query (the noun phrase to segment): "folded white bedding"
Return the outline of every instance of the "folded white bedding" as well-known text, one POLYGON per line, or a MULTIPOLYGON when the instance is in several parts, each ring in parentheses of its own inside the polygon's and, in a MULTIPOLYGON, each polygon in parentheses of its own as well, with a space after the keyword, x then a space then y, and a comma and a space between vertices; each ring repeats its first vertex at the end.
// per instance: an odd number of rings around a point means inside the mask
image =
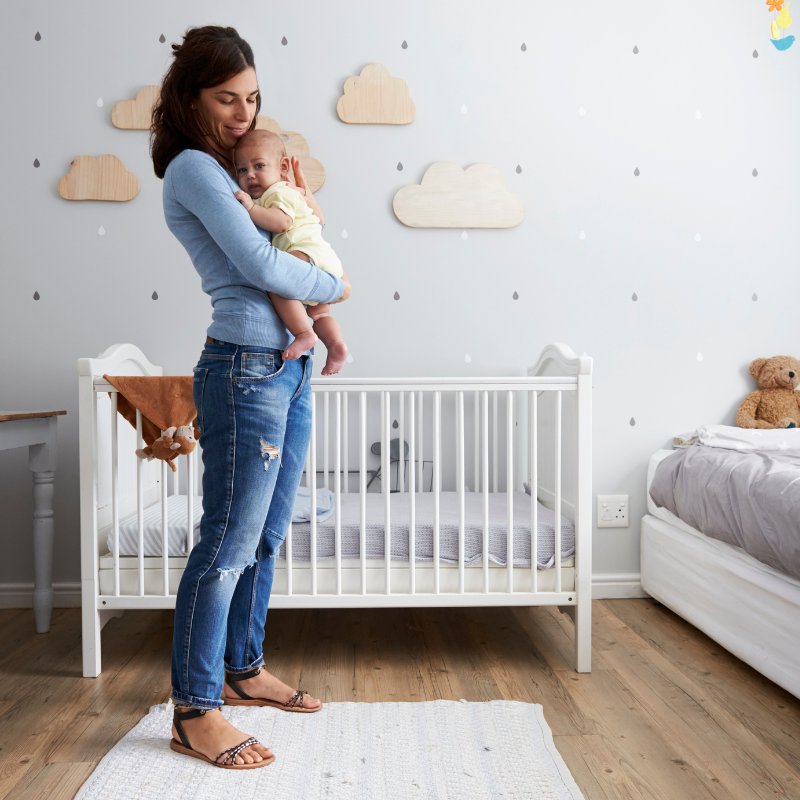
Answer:
POLYGON ((675 436, 673 442, 676 448, 688 447, 697 444, 718 448, 746 451, 779 451, 800 450, 800 429, 795 428, 783 429, 745 429, 734 426, 716 425, 701 425, 697 430, 675 436))

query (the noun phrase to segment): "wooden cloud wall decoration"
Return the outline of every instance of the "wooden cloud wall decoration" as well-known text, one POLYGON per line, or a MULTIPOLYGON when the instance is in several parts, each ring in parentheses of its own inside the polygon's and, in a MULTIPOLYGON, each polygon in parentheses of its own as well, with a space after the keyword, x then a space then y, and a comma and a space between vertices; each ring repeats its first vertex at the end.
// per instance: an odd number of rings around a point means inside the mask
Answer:
POLYGON ((58 192, 65 200, 129 201, 137 195, 139 190, 139 182, 136 176, 126 170, 122 161, 112 154, 106 154, 96 158, 85 155, 76 157, 70 164, 70 171, 58 181, 58 192))
POLYGON ((435 162, 425 173, 419 185, 413 184, 402 187, 393 198, 393 209, 398 219, 407 226, 418 228, 504 228, 516 226, 523 220, 525 211, 522 199, 508 190, 503 177, 499 170, 492 165, 483 163, 475 164, 464 170, 454 162, 435 162))
POLYGON ((358 76, 351 76, 345 81, 343 93, 337 103, 337 112, 340 119, 344 122, 352 124, 380 124, 399 125, 408 124, 413 121, 416 115, 416 107, 410 97, 408 86, 405 80, 392 77, 387 68, 380 64, 374 63, 365 67, 358 76))
POLYGON ((263 115, 257 115, 255 129, 271 131, 280 137, 284 144, 288 156, 295 156, 299 159, 302 170, 306 177, 310 190, 315 193, 323 184, 325 180, 325 169, 320 161, 310 156, 308 141, 299 133, 291 131, 283 131, 279 123, 273 119, 263 115))
POLYGON ((138 92, 136 98, 124 100, 116 104, 112 110, 112 122, 118 129, 142 129, 149 130, 151 126, 152 110, 160 95, 161 86, 150 85, 143 88, 138 92))

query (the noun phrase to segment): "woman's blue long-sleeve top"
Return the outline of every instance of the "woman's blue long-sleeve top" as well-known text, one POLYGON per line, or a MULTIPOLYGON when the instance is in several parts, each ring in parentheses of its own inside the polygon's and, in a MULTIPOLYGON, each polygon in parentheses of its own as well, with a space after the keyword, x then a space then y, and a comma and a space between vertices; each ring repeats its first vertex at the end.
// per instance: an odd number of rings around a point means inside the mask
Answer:
POLYGON ((239 187, 213 156, 188 148, 173 158, 165 172, 163 186, 163 204, 167 226, 185 248, 202 280, 202 290, 211 296, 213 313, 208 335, 222 341, 243 345, 258 345, 284 350, 293 339, 276 313, 267 295, 268 291, 289 299, 327 303, 338 299, 345 289, 341 280, 272 246, 270 233, 255 226, 244 208, 233 196, 239 187))

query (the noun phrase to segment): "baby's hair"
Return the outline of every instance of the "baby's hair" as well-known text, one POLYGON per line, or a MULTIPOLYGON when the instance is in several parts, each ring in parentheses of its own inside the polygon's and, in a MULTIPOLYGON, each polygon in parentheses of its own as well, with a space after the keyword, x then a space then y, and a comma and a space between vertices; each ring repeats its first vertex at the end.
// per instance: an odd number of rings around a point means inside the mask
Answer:
POLYGON ((279 158, 286 157, 287 155, 284 143, 278 135, 270 131, 261 129, 249 131, 237 141, 235 150, 239 150, 244 144, 255 144, 264 145, 277 154, 279 158))

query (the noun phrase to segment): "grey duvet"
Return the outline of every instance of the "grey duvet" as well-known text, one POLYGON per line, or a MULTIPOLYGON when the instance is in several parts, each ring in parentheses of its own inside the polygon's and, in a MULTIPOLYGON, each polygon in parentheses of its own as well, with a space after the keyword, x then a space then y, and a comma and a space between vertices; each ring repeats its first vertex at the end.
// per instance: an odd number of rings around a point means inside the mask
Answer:
POLYGON ((686 523, 709 537, 737 546, 759 561, 800 580, 800 455, 774 452, 740 452, 700 446, 677 450, 657 465, 649 493, 657 506, 666 508, 686 523))

